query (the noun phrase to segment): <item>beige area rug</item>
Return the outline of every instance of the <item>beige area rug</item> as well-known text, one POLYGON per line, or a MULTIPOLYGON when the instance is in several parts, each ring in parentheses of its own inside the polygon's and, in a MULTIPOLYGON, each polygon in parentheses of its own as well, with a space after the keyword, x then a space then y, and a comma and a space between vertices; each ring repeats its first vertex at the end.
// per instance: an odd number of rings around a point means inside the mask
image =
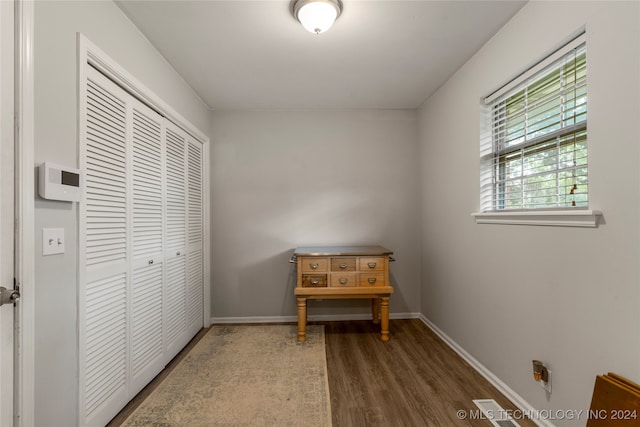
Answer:
POLYGON ((124 426, 303 426, 315 427, 331 426, 331 416, 327 374, 324 327, 320 325, 308 325, 307 330, 307 342, 297 343, 297 327, 293 325, 230 326, 214 325, 181 362, 125 422, 124 426))

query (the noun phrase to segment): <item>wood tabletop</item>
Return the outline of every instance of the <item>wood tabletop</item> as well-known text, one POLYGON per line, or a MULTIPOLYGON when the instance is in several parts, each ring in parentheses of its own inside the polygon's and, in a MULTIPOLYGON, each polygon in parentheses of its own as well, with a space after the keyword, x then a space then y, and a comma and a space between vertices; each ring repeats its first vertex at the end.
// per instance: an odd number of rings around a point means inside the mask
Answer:
POLYGON ((361 246, 326 246, 304 247, 297 247, 294 252, 294 256, 364 256, 387 255, 393 254, 393 251, 381 246, 375 245, 365 245, 361 246))

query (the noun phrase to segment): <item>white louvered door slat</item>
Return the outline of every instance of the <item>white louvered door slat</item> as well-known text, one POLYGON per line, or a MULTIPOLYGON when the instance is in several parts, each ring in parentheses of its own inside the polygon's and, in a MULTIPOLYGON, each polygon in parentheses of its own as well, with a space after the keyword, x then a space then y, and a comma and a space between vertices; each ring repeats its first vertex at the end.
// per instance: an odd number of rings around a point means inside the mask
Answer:
POLYGON ((167 249, 174 250, 184 250, 186 243, 186 201, 185 166, 186 142, 185 137, 180 130, 171 126, 167 126, 166 139, 166 188, 167 198, 166 202, 167 220, 167 228, 166 232, 167 240, 167 249))
POLYGON ((86 108, 83 139, 85 143, 83 166, 86 172, 84 202, 81 208, 81 224, 82 234, 80 250, 83 254, 86 283, 81 291, 81 340, 80 344, 82 411, 86 425, 99 425, 107 423, 116 409, 128 401, 127 378, 127 286, 128 277, 127 224, 126 114, 126 97, 122 96, 113 83, 95 70, 89 69, 86 91, 86 108))
POLYGON ((187 228, 186 199, 186 136, 182 130, 167 122, 165 137, 166 147, 166 164, 165 168, 166 190, 166 273, 165 296, 166 309, 165 313, 166 361, 170 360, 189 341, 186 314, 186 279, 186 241, 187 228))
MULTIPOLYGON (((92 265, 126 259, 126 205, 125 160, 126 128, 125 105, 123 101, 116 98, 96 83, 89 81, 87 107, 87 161, 88 165, 86 178, 87 184, 86 198, 87 202, 86 213, 87 231, 86 254, 87 264, 92 265), (92 168, 91 165, 98 165, 113 172, 108 186, 103 182, 104 174, 97 168, 92 168)), ((108 86, 108 82, 101 82, 103 86, 108 86)))
POLYGON ((131 222, 133 270, 132 275, 130 344, 131 348, 131 393, 137 393, 164 368, 163 327, 162 323, 163 315, 163 173, 162 169, 163 159, 163 118, 137 100, 131 99, 133 104, 131 125, 132 129, 131 161, 132 173, 132 218, 131 222))
POLYGON ((202 171, 202 144, 189 139, 187 147, 187 159, 188 213, 188 230, 187 235, 188 241, 187 264, 187 325, 189 331, 195 334, 203 325, 203 263, 202 259, 203 253, 203 227, 202 202, 203 198, 202 171))
POLYGON ((89 414, 106 402, 112 395, 114 390, 123 389, 126 385, 126 372, 124 368, 125 364, 126 344, 123 339, 126 329, 126 319, 125 312, 121 308, 125 304, 126 292, 126 282, 124 273, 101 281, 92 282, 87 288, 87 302, 90 309, 86 321, 87 333, 86 350, 85 348, 87 370, 86 375, 86 400, 87 410, 89 414), (109 292, 99 296, 99 291, 105 287, 109 288, 109 292))
POLYGON ((188 279, 187 290, 187 319, 189 332, 195 334, 203 327, 203 291, 202 287, 203 279, 202 250, 198 250, 190 251, 187 256, 188 258, 188 271, 187 275, 188 279))

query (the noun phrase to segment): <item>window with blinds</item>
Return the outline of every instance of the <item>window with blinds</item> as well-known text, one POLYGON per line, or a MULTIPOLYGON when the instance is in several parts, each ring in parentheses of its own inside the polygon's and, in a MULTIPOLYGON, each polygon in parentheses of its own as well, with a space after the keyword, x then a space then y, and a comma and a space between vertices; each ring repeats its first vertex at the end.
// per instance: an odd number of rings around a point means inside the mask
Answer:
POLYGON ((481 142, 481 208, 483 212, 514 210, 536 210, 588 208, 587 105, 587 59, 584 33, 500 89, 482 100, 483 110, 481 142))

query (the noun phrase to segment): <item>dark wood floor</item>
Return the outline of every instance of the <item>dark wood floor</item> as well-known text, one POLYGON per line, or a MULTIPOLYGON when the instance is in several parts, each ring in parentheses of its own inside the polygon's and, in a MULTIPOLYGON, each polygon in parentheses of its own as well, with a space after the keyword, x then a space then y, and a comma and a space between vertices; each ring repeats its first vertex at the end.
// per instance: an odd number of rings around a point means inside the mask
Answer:
MULTIPOLYGON (((494 399, 506 410, 516 410, 515 406, 462 359, 424 324, 418 319, 390 320, 391 341, 384 343, 379 339, 379 327, 367 321, 325 322, 310 322, 325 325, 328 373, 333 427, 379 426, 434 427, 468 426, 487 427, 492 423, 483 419, 470 419, 471 411, 478 411, 472 399, 494 399), (463 411, 466 419, 460 419, 457 411, 463 411)), ((109 427, 119 426, 128 416, 180 361, 204 334, 204 329, 174 360, 171 364, 111 421, 109 427)), ((517 419, 522 427, 535 427, 532 421, 517 419)))
MULTIPOLYGON (((328 372, 333 425, 337 427, 358 426, 430 426, 474 426, 483 427, 492 426, 489 421, 482 419, 470 419, 470 411, 478 411, 472 399, 495 399, 504 409, 516 410, 515 406, 440 339, 419 319, 395 320, 390 321, 391 341, 384 343, 379 338, 378 327, 367 321, 333 322, 322 322, 325 326, 328 372), (466 419, 459 419, 458 411, 463 411, 466 419)), ((535 426, 530 420, 515 420, 523 427, 535 426)))

